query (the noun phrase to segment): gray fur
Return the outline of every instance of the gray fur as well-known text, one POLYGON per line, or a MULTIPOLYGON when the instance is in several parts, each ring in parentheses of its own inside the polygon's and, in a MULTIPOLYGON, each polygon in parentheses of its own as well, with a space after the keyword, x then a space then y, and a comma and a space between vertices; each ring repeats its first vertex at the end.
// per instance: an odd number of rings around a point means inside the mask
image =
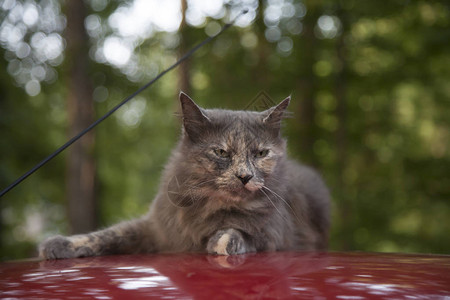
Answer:
POLYGON ((329 192, 316 172, 287 158, 286 153, 286 141, 280 136, 281 120, 291 98, 286 99, 276 106, 264 112, 235 111, 199 108, 187 95, 180 93, 183 116, 183 130, 179 143, 173 151, 164 171, 158 193, 152 203, 149 213, 141 219, 122 223, 90 234, 67 237, 56 236, 44 241, 39 248, 41 257, 49 259, 125 253, 174 252, 207 252, 213 254, 231 255, 259 251, 298 250, 324 250, 327 246, 329 223, 329 192))

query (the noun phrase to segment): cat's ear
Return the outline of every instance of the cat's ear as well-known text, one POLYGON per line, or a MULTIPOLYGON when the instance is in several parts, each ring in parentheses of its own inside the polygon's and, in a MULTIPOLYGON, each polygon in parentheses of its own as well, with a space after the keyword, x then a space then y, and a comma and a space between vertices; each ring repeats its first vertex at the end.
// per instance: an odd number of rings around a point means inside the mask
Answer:
POLYGON ((179 98, 180 100, 182 111, 182 116, 184 128, 189 137, 194 140, 197 138, 206 125, 210 124, 210 120, 203 111, 186 93, 180 92, 179 98))
POLYGON ((263 122, 268 126, 275 131, 277 135, 279 134, 281 127, 281 122, 283 118, 286 113, 286 110, 290 102, 291 98, 290 96, 289 96, 278 104, 278 105, 271 108, 263 112, 263 117, 264 115, 263 122))

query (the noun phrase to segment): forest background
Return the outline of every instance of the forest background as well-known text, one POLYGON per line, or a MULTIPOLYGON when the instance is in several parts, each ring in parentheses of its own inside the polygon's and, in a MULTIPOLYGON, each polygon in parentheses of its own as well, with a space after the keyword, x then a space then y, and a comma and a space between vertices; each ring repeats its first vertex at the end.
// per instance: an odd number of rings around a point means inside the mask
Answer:
POLYGON ((123 107, 86 136, 0 199, 0 260, 36 256, 36 244, 49 235, 85 232, 144 214, 157 190, 162 169, 180 133, 180 120, 174 115, 179 109, 177 97, 180 90, 187 91, 201 106, 233 109, 262 108, 292 95, 290 109, 294 116, 286 120, 284 130, 291 156, 320 170, 333 195, 330 249, 336 251, 420 252, 450 254, 450 150, 450 22, 449 3, 445 1, 378 0, 252 0, 238 1, 216 0, 144 0, 122 1, 106 0, 66 1, 0 0, 0 189, 4 188, 42 159, 174 62, 184 53, 206 37, 216 34, 225 23, 246 7, 250 10, 236 24, 181 65, 123 107))

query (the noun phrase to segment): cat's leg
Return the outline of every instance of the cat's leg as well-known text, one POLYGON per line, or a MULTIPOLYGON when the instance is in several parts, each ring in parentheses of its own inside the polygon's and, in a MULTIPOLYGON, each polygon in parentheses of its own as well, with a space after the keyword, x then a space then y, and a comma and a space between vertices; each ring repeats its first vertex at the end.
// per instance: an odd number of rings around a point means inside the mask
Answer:
POLYGON ((209 254, 226 255, 231 255, 242 254, 255 251, 255 248, 247 242, 244 238, 243 234, 239 231, 235 229, 224 229, 216 232, 209 240, 207 246, 207 251, 209 254))
POLYGON ((144 219, 141 219, 133 221, 120 223, 109 228, 95 232, 65 237, 63 236, 57 236, 51 237, 43 242, 39 247, 39 254, 42 258, 49 259, 71 258, 78 257, 95 256, 113 254, 122 254, 142 252, 155 252, 156 246, 153 242, 151 223, 144 219))

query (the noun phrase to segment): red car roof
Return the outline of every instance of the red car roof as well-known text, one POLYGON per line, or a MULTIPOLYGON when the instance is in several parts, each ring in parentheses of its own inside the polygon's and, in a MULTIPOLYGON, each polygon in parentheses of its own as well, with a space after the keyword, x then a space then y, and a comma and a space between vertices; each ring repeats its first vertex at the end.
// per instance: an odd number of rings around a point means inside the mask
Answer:
POLYGON ((277 252, 232 256, 213 256, 201 254, 168 254, 111 256, 50 261, 34 261, 8 262, 0 264, 0 297, 4 298, 81 299, 79 298, 110 299, 172 298, 179 299, 281 299, 300 298, 311 299, 315 298, 338 299, 435 299, 450 298, 450 256, 434 255, 383 254, 365 253, 321 253, 277 252))

